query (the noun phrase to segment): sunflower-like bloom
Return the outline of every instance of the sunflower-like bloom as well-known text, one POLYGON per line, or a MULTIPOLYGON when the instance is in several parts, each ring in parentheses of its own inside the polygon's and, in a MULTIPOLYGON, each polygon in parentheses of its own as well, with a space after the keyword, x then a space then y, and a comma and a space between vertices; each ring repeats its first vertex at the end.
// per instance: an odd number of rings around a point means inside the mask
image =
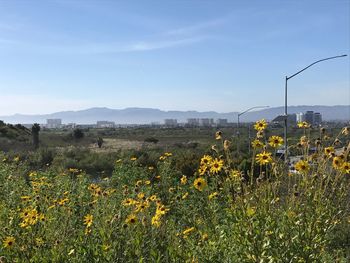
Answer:
POLYGON ((308 122, 304 121, 302 122, 300 122, 296 125, 300 128, 310 128, 310 124, 308 122))
POLYGON ((207 185, 207 183, 205 179, 200 177, 201 178, 197 178, 194 182, 194 186, 197 190, 202 191, 203 191, 203 190, 207 185))
POLYGON ((217 131, 215 134, 215 139, 217 140, 221 140, 222 138, 222 132, 221 131, 217 131))
POLYGON ((165 215, 170 209, 165 206, 161 204, 157 206, 156 213, 158 215, 165 215))
POLYGON ((303 160, 300 160, 296 163, 295 168, 296 170, 301 173, 307 173, 309 171, 310 167, 307 161, 303 160))
POLYGON ((89 214, 87 214, 84 218, 84 225, 86 225, 86 227, 91 227, 93 222, 93 215, 89 214))
POLYGON ((350 127, 344 127, 341 132, 341 134, 345 135, 349 135, 350 133, 350 127))
POLYGON ((154 202, 158 199, 156 195, 153 195, 149 197, 149 200, 153 202, 154 202))
POLYGON ((256 149, 257 148, 262 148, 264 145, 260 140, 256 139, 251 143, 252 147, 256 149))
POLYGON ((223 160, 222 160, 215 158, 211 163, 210 172, 217 174, 218 173, 222 170, 224 164, 223 160))
POLYGON ((350 162, 344 162, 342 166, 342 170, 345 174, 346 173, 350 174, 350 162))
POLYGON ((144 212, 149 206, 149 202, 147 201, 143 201, 145 202, 140 202, 140 203, 136 205, 135 212, 144 212))
POLYGON ((11 248, 15 243, 15 238, 11 236, 6 237, 3 241, 3 244, 4 248, 11 248))
POLYGON ((212 162, 213 158, 209 155, 205 155, 201 158, 200 165, 202 166, 209 167, 211 162, 212 162))
POLYGON ((125 222, 130 225, 137 223, 137 219, 136 215, 132 214, 131 214, 126 218, 125 222))
POLYGON ((333 158, 332 164, 333 168, 337 169, 341 169, 343 164, 343 159, 341 157, 337 156, 333 158))
POLYGON ((324 150, 324 151, 326 155, 330 155, 335 152, 334 147, 326 147, 324 150))
POLYGON ((265 119, 263 119, 258 121, 257 121, 254 126, 255 130, 260 131, 261 131, 265 130, 267 126, 267 121, 266 123, 265 119))
POLYGON ((156 227, 159 227, 161 224, 161 220, 159 219, 161 219, 160 215, 157 214, 153 216, 151 222, 152 225, 156 227))
POLYGON ((261 165, 267 164, 271 162, 272 162, 271 152, 267 152, 263 151, 265 152, 256 155, 256 161, 261 165))
POLYGON ((283 144, 283 140, 282 137, 278 136, 271 136, 269 139, 269 145, 275 148, 276 148, 282 145, 283 144))

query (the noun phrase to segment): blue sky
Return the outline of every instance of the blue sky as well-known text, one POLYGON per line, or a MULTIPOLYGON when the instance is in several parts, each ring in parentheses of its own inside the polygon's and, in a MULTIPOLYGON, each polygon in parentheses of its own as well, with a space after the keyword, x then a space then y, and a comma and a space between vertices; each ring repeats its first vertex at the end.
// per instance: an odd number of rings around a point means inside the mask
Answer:
MULTIPOLYGON (((212 110, 220 112, 242 111, 256 105, 282 106, 284 102, 284 76, 292 74, 316 60, 332 56, 350 53, 350 1, 330 0, 305 1, 299 0, 282 1, 158 0, 141 1, 131 0, 101 1, 53 0, 0 0, 0 115, 19 113, 48 113, 64 110, 75 110, 93 107, 107 107, 119 109, 129 107, 148 107, 166 110, 194 110, 203 111, 212 110)), ((327 61, 318 64, 289 81, 289 105, 350 105, 350 61, 347 57, 327 61)))

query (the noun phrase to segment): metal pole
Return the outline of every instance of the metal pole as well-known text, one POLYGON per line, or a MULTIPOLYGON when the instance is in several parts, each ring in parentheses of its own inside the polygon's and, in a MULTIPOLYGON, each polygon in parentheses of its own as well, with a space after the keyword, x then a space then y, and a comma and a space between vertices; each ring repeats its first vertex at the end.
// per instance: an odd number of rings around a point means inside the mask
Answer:
POLYGON ((284 151, 285 163, 288 163, 287 157, 288 159, 288 155, 287 146, 288 148, 287 138, 288 120, 287 102, 287 86, 288 78, 286 75, 285 80, 285 111, 284 116, 285 114, 284 127, 284 151))
POLYGON ((288 154, 287 147, 288 149, 287 136, 288 121, 287 104, 287 81, 292 78, 309 68, 314 65, 320 62, 328 60, 338 58, 345 57, 348 55, 346 54, 343 55, 330 57, 319 60, 312 63, 311 64, 292 75, 288 77, 289 76, 286 76, 285 81, 285 116, 284 135, 285 161, 287 163, 288 154))
POLYGON ((240 122, 240 114, 238 114, 237 117, 237 152, 239 156, 240 150, 240 134, 239 130, 240 122))

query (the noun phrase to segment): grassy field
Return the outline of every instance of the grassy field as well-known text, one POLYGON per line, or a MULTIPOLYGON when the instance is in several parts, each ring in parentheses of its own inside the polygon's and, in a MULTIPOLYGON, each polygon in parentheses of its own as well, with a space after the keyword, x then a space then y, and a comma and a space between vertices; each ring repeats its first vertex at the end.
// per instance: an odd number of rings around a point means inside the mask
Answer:
POLYGON ((171 135, 162 137, 162 131, 151 131, 147 134, 141 131, 128 131, 103 136, 105 143, 98 153, 96 146, 92 147, 89 135, 71 149, 55 155, 49 163, 34 169, 31 157, 2 153, 0 160, 0 223, 2 244, 0 250, 1 261, 6 262, 350 262, 350 180, 349 147, 340 147, 349 144, 349 128, 331 136, 322 130, 317 132, 323 137, 315 141, 307 125, 298 130, 301 136, 294 147, 303 158, 295 164, 295 173, 287 171, 283 161, 275 156, 276 150, 283 142, 282 138, 269 131, 264 122, 257 122, 254 137, 255 143, 250 157, 238 160, 233 147, 235 142, 231 131, 198 131, 197 146, 183 146, 196 139, 195 134, 184 141, 180 131, 172 131, 171 135), (102 167, 97 178, 79 167, 84 161, 87 168, 95 159, 102 167), (104 170, 104 160, 113 158, 113 166, 109 176, 104 170), (152 136, 160 140, 157 144, 144 143, 145 138, 152 136), (311 154, 309 150, 315 144, 318 150, 311 154), (103 147, 119 150, 103 152, 103 147), (164 145, 174 151, 163 151, 164 145), (181 146, 176 146, 177 142, 186 142, 181 146))

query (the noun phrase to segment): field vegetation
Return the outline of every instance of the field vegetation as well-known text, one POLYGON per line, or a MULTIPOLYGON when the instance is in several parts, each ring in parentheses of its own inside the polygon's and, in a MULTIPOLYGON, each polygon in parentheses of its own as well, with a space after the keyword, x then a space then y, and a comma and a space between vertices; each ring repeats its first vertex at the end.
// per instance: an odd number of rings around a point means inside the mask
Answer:
POLYGON ((2 262, 350 262, 350 197, 349 128, 340 129, 336 134, 325 129, 313 129, 306 123, 301 123, 290 143, 291 152, 300 157, 291 168, 277 154, 277 149, 284 143, 278 130, 269 129, 263 119, 255 124, 250 156, 248 155, 246 142, 242 141, 242 154, 238 155, 232 130, 198 130, 185 138, 176 129, 168 132, 166 137, 164 129, 149 134, 136 130, 121 130, 117 139, 112 131, 84 131, 84 136, 78 139, 66 134, 56 135, 58 140, 54 140, 44 131, 40 131, 40 148, 35 151, 8 151, 0 154, 0 237, 0 254, 2 262), (104 151, 112 139, 127 140, 132 132, 140 145, 104 151), (98 137, 103 138, 102 148, 96 145, 98 137), (56 144, 59 139, 64 145, 56 144))

